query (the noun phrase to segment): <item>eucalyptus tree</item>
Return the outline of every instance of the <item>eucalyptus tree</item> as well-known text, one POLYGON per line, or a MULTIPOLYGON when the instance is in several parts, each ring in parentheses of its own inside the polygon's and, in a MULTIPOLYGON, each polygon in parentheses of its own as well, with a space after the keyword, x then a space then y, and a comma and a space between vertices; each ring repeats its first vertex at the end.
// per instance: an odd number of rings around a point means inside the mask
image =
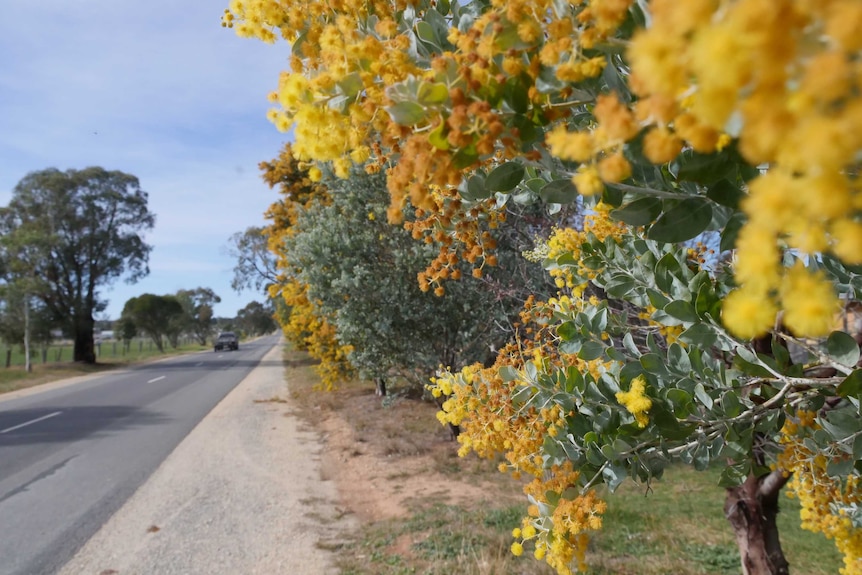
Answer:
MULTIPOLYGON (((175 328, 176 320, 183 315, 183 307, 176 297, 171 295, 156 295, 147 293, 140 296, 129 299, 124 306, 121 316, 125 322, 130 322, 140 332, 150 337, 157 347, 159 351, 163 351, 163 341, 165 337, 171 338, 175 337, 175 328)), ((175 340, 172 340, 171 344, 175 346, 175 340)))
POLYGON ((176 297, 183 309, 183 314, 179 320, 181 331, 185 331, 195 337, 199 344, 206 345, 207 341, 213 330, 214 304, 221 302, 221 298, 210 288, 200 287, 190 290, 183 289, 176 292, 176 297))
POLYGON ((8 281, 21 285, 26 282, 27 292, 40 301, 74 340, 74 361, 94 363, 96 359, 93 340, 94 314, 104 309, 108 302, 100 296, 100 290, 120 278, 132 283, 149 273, 148 258, 152 247, 145 242, 142 234, 154 228, 155 216, 148 210, 148 194, 142 190, 137 177, 118 171, 108 171, 98 166, 84 169, 62 171, 52 168, 29 173, 14 188, 9 205, 0 209, 0 255, 6 263, 8 281))

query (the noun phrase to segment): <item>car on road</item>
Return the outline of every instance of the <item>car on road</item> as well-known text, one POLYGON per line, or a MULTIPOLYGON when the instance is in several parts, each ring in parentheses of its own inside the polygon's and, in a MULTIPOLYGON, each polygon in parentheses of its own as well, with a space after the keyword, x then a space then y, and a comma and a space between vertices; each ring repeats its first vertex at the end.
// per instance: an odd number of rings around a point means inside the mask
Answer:
POLYGON ((234 332, 223 332, 219 334, 214 343, 214 351, 216 352, 224 350, 238 350, 238 339, 234 332))

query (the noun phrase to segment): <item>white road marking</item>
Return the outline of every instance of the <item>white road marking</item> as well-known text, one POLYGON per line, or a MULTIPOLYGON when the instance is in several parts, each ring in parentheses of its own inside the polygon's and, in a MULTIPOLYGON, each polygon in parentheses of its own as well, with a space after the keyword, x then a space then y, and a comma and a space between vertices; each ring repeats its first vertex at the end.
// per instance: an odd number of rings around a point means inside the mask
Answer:
POLYGON ((203 362, 199 362, 195 365, 198 366, 204 365, 203 364, 203 362))
POLYGON ((32 420, 31 420, 3 430, 0 430, 0 434, 4 434, 24 427, 56 416, 61 414, 61 411, 57 411, 32 420))
POLYGON ((157 377, 148 381, 147 383, 152 383, 165 379, 166 376, 160 376, 158 377, 157 377))

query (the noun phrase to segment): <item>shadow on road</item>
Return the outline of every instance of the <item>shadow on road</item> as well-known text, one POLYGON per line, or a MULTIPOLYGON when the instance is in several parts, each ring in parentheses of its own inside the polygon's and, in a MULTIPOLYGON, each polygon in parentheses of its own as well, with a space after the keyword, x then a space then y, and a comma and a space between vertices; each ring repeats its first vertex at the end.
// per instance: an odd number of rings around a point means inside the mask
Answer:
POLYGON ((111 433, 142 426, 160 424, 171 419, 157 412, 130 406, 108 405, 104 406, 43 407, 32 409, 9 410, 0 412, 0 447, 42 443, 67 442, 87 437, 110 428, 111 433))

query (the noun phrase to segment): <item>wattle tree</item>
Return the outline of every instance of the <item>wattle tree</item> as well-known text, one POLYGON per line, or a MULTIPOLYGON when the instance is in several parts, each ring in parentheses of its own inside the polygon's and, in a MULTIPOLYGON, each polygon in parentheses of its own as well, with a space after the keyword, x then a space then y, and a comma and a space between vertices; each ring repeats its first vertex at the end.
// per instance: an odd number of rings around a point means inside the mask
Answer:
POLYGON ((803 527, 826 534, 844 555, 844 575, 862 573, 862 517, 859 480, 862 469, 862 384, 856 302, 862 283, 862 201, 858 181, 862 133, 862 94, 858 64, 862 42, 862 4, 848 0, 651 0, 541 0, 405 1, 233 0, 222 21, 240 34, 290 44, 290 70, 281 75, 270 115, 277 128, 294 132, 293 156, 315 181, 326 168, 347 179, 354 164, 387 175, 391 223, 401 223, 406 201, 419 210, 411 231, 438 244, 438 252, 418 281, 437 292, 465 261, 480 270, 496 261, 492 230, 504 226, 511 206, 536 203, 560 220, 552 232, 539 231, 529 257, 542 262, 560 290, 555 298, 527 298, 520 336, 499 352, 494 367, 474 366, 437 375, 431 391, 444 399, 440 420, 460 425, 462 451, 507 458, 504 470, 536 477, 526 489, 530 505, 511 550, 518 555, 527 547, 563 575, 585 568, 588 534, 601 528, 606 496, 628 477, 647 485, 680 462, 701 469, 722 464, 726 514, 736 534, 746 575, 788 573, 774 518, 782 488, 800 498, 803 527))

